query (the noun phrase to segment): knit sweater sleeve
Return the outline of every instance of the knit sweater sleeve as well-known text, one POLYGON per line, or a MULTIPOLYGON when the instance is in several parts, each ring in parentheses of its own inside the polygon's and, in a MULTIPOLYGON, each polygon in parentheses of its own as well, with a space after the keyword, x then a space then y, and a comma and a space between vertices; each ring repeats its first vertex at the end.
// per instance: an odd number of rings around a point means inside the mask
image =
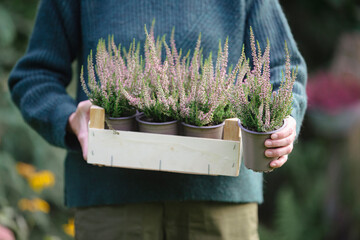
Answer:
MULTIPOLYGON (((307 70, 305 62, 298 49, 285 16, 278 1, 279 0, 252 0, 247 9, 248 15, 245 32, 246 46, 247 51, 250 51, 250 45, 249 41, 250 37, 249 30, 252 27, 256 40, 258 40, 262 49, 265 49, 267 40, 268 38, 271 46, 270 53, 271 80, 274 90, 279 88, 281 80, 281 72, 285 70, 285 40, 287 44, 291 58, 292 69, 298 67, 298 74, 293 89, 293 110, 291 114, 295 119, 297 123, 297 135, 298 137, 306 109, 307 103, 306 89, 307 75, 307 70)), ((246 52, 247 56, 251 56, 251 52, 246 52)))
POLYGON ((20 110, 26 122, 50 143, 56 146, 70 148, 65 140, 66 136, 66 128, 69 116, 76 110, 76 102, 66 93, 66 86, 71 82, 71 65, 78 53, 79 49, 79 40, 80 30, 78 2, 74 0, 54 1, 56 0, 42 0, 39 6, 37 17, 33 31, 26 53, 17 63, 11 73, 9 79, 9 86, 13 100, 20 110))

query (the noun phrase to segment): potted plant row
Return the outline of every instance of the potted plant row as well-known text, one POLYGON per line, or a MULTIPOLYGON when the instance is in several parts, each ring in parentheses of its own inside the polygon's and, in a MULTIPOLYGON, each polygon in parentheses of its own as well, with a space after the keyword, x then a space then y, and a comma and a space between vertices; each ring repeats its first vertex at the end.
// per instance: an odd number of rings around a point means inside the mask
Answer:
POLYGON ((236 66, 228 71, 228 39, 222 47, 220 42, 215 66, 211 52, 205 60, 201 48, 201 36, 200 34, 193 53, 184 54, 176 48, 173 30, 169 46, 164 37, 155 39, 153 25, 149 33, 145 28, 146 39, 144 46, 144 57, 140 56, 140 44, 134 40, 127 51, 116 46, 113 37, 109 37, 107 48, 104 40, 99 41, 96 54, 96 63, 94 67, 91 51, 88 60, 87 68, 88 78, 87 85, 84 79, 83 68, 81 72, 81 82, 85 92, 93 104, 104 108, 106 113, 106 122, 109 127, 119 130, 134 130, 135 123, 126 128, 117 124, 112 121, 114 117, 121 117, 122 121, 136 118, 140 132, 145 132, 178 135, 180 128, 182 133, 187 136, 213 138, 221 139, 225 119, 236 117, 240 119, 239 123, 242 133, 245 165, 249 168, 258 171, 270 171, 270 160, 264 156, 265 149, 264 142, 274 131, 279 130, 283 127, 284 119, 292 112, 292 87, 296 78, 297 70, 291 72, 289 54, 285 43, 285 70, 280 88, 274 92, 270 80, 270 45, 268 41, 264 54, 256 48, 254 34, 250 28, 250 37, 252 56, 252 65, 246 56, 244 48, 236 66), (163 50, 166 58, 162 60, 163 50))
POLYGON ((94 67, 92 52, 88 58, 87 72, 88 76, 88 84, 84 81, 83 67, 81 73, 81 80, 83 89, 93 104, 104 108, 106 113, 106 124, 117 130, 133 130, 135 127, 126 127, 119 123, 115 123, 113 120, 124 122, 124 119, 136 119, 140 132, 168 134, 177 135, 180 128, 186 136, 214 138, 221 139, 223 130, 224 120, 235 116, 228 100, 233 80, 229 79, 227 74, 228 40, 224 46, 224 51, 219 44, 218 59, 214 68, 211 53, 208 58, 203 60, 201 45, 201 35, 199 36, 195 50, 190 59, 190 52, 183 56, 182 50, 178 51, 175 46, 174 31, 171 36, 170 47, 166 42, 164 37, 155 39, 152 28, 149 34, 145 27, 146 40, 144 46, 144 57, 139 56, 140 46, 134 40, 129 49, 121 51, 121 46, 116 47, 113 37, 109 37, 107 49, 104 39, 99 40, 96 55, 96 63, 94 67), (161 57, 163 48, 165 49, 166 58, 163 62, 161 57), (138 114, 134 115, 137 110, 138 114))

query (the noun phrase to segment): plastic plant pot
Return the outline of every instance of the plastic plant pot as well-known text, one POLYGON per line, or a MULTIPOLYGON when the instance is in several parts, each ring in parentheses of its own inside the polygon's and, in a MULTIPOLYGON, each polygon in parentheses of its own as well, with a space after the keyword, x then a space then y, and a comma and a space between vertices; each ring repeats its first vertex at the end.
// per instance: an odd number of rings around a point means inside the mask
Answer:
POLYGON ((270 162, 277 159, 277 157, 270 158, 265 156, 265 150, 268 149, 264 144, 267 139, 270 139, 271 134, 279 131, 285 127, 285 123, 278 129, 274 131, 268 132, 260 132, 252 131, 247 129, 242 126, 239 119, 238 124, 241 129, 242 144, 243 150, 243 155, 244 163, 247 168, 252 170, 256 172, 270 172, 274 169, 270 166, 270 162))

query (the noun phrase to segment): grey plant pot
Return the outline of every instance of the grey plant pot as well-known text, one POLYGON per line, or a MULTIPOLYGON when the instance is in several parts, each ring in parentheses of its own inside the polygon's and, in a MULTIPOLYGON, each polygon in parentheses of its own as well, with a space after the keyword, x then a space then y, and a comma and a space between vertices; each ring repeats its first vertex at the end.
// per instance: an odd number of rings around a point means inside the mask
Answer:
POLYGON ((269 132, 258 132, 252 131, 247 129, 242 126, 240 120, 239 120, 238 124, 241 129, 241 133, 243 152, 243 157, 244 163, 247 168, 252 170, 256 172, 270 172, 274 169, 270 166, 270 162, 277 159, 277 157, 269 158, 265 156, 265 150, 268 149, 264 144, 267 139, 270 139, 271 134, 279 131, 286 126, 284 125, 277 130, 269 132))
POLYGON ((112 128, 116 130, 129 131, 135 131, 136 129, 136 122, 135 120, 136 114, 133 115, 128 117, 112 118, 114 117, 106 117, 106 123, 107 127, 111 129, 112 128))
POLYGON ((183 122, 182 121, 183 133, 185 136, 198 137, 204 138, 221 139, 223 138, 223 130, 225 122, 222 123, 218 125, 210 126, 201 126, 201 127, 188 124, 187 124, 183 122))
POLYGON ((136 116, 136 120, 138 124, 139 130, 141 132, 171 135, 178 135, 178 127, 177 120, 166 122, 159 122, 161 123, 153 122, 149 122, 144 120, 145 115, 141 114, 136 116))

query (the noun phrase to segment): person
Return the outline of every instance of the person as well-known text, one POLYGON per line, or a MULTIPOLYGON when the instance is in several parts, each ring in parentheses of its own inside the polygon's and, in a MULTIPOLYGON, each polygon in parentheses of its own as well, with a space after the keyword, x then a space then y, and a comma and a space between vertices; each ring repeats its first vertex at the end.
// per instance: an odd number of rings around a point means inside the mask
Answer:
POLYGON ((251 26, 260 45, 265 49, 267 37, 271 44, 271 80, 275 89, 279 87, 285 60, 284 42, 286 41, 291 55, 291 64, 298 67, 298 75, 293 90, 294 101, 292 114, 286 121, 286 127, 266 141, 266 156, 280 157, 270 163, 273 168, 280 168, 286 161, 293 148, 293 144, 300 130, 306 107, 305 87, 307 78, 306 65, 298 49, 278 0, 216 0, 200 1, 186 0, 180 1, 146 0, 133 1, 97 0, 90 1, 70 0, 41 0, 35 25, 26 54, 18 61, 9 78, 9 85, 13 100, 20 109, 25 120, 51 144, 67 149, 65 164, 65 205, 75 209, 75 229, 76 239, 258 239, 258 204, 263 203, 262 184, 262 174, 251 171, 242 166, 238 177, 206 176, 139 170, 95 166, 86 163, 87 143, 87 128, 90 104, 79 83, 79 69, 83 65, 86 70, 86 59, 91 50, 95 51, 98 40, 113 34, 116 42, 128 48, 134 37, 137 41, 144 42, 144 25, 149 26, 155 17, 155 35, 169 34, 174 26, 177 46, 186 52, 190 49, 194 49, 198 35, 201 31, 204 56, 217 49, 219 40, 228 37, 230 46, 229 63, 235 64, 244 43, 249 57, 249 30, 251 26), (65 90, 72 78, 72 64, 76 59, 78 66, 76 76, 78 83, 76 100, 72 99, 65 90))

